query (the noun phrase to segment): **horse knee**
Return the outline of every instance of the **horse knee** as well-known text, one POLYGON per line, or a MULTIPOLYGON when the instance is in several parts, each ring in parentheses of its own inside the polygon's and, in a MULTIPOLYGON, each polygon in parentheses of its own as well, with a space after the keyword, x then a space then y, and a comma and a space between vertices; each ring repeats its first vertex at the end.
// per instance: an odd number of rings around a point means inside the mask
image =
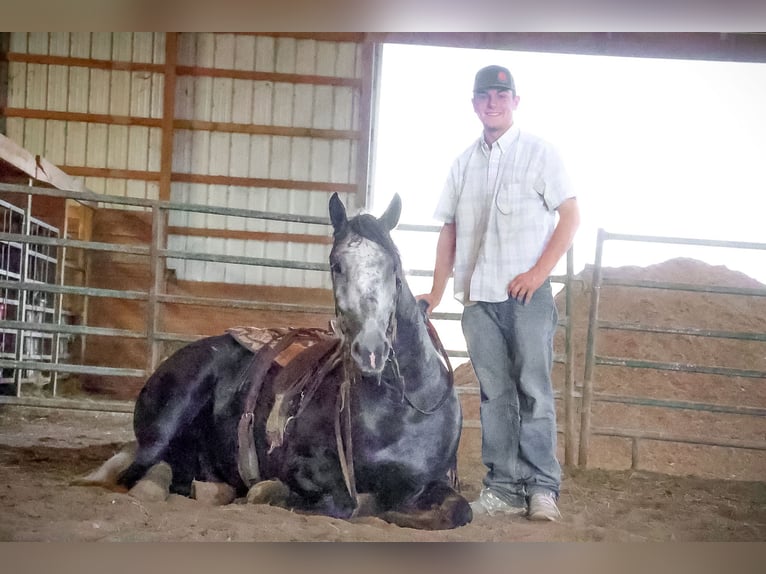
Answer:
POLYGON ((138 499, 146 502, 166 500, 169 495, 173 474, 171 466, 164 462, 160 462, 151 467, 139 481, 129 490, 128 494, 138 499))
POLYGON ((289 487, 279 480, 264 480, 253 485, 249 490, 246 497, 247 503, 258 504, 264 504, 286 508, 291 491, 289 487))

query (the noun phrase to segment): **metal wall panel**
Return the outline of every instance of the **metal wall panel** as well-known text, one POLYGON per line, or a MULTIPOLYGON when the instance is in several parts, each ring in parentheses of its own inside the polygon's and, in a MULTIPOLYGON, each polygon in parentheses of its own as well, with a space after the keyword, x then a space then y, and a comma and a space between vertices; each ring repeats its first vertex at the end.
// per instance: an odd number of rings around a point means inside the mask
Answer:
MULTIPOLYGON (((139 125, 129 125, 123 120, 114 125, 92 115, 144 118, 160 118, 162 114, 162 96, 163 74, 155 72, 92 68, 75 61, 67 64, 11 62, 10 69, 12 76, 8 107, 83 115, 83 121, 53 118, 42 120, 31 117, 9 117, 8 135, 26 148, 46 157, 66 170, 67 166, 91 168, 143 172, 159 170, 160 129, 139 125)), ((146 33, 15 33, 11 34, 11 53, 120 62, 161 63, 164 58, 164 34, 146 33)), ((127 195, 150 198, 157 197, 157 185, 145 178, 135 179, 124 177, 90 177, 85 177, 95 191, 113 195, 127 195)))
MULTIPOLYGON (((69 173, 82 176, 89 188, 104 194, 159 198, 163 151, 163 129, 172 129, 169 200, 327 218, 327 205, 334 186, 352 211, 356 209, 357 162, 362 78, 361 47, 358 43, 272 35, 221 33, 183 33, 173 36, 177 42, 169 87, 174 90, 172 123, 163 118, 167 34, 146 32, 11 33, 9 73, 9 110, 23 110, 7 119, 8 135, 30 150, 49 158, 69 173)), ((244 221, 239 218, 172 211, 168 224, 178 232, 169 236, 169 244, 215 254, 250 255, 273 259, 325 264, 328 251, 326 240, 312 240, 305 236, 329 236, 327 225, 265 220, 244 221), (185 227, 212 231, 206 238, 204 231, 183 234, 185 227), (302 239, 291 241, 281 234, 291 234, 302 239)), ((327 273, 266 266, 257 268, 211 262, 169 260, 168 264, 183 279, 329 288, 327 273)))

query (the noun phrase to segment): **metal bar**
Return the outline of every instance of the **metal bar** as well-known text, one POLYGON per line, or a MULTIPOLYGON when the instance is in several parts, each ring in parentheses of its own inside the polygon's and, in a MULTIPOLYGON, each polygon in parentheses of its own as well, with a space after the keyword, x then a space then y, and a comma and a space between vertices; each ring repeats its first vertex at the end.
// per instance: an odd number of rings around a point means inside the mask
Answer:
POLYGON ((754 441, 735 439, 725 439, 711 440, 702 438, 677 435, 655 431, 626 430, 609 427, 594 427, 591 431, 592 435, 619 437, 633 439, 651 440, 711 446, 739 448, 753 450, 766 450, 766 442, 762 441, 754 441))
POLYGON ((0 404, 30 407, 51 408, 57 408, 104 412, 127 413, 132 413, 134 409, 134 403, 130 401, 86 400, 71 399, 58 397, 53 398, 41 397, 18 397, 0 396, 0 404))
POLYGON ((237 300, 233 299, 225 300, 213 298, 196 296, 164 294, 161 293, 157 295, 157 301, 164 303, 173 303, 200 306, 210 306, 243 309, 305 313, 328 314, 334 316, 335 311, 334 307, 324 306, 317 306, 261 301, 237 300))
POLYGON ((11 368, 25 368, 30 370, 53 371, 76 374, 87 374, 108 375, 121 376, 142 377, 146 377, 146 372, 141 369, 106 367, 101 367, 89 365, 84 365, 62 364, 54 365, 49 362, 31 361, 15 361, 0 359, 0 367, 11 368))
MULTIPOLYGON (((22 241, 19 277, 21 283, 28 283, 29 251, 29 244, 22 241)), ((28 193, 26 205, 22 213, 23 220, 22 224, 23 236, 29 236, 31 229, 32 195, 28 193)), ((17 319, 26 323, 27 305, 26 298, 27 290, 18 287, 17 319)), ((15 357, 18 362, 22 361, 24 354, 24 348, 26 333, 24 329, 20 329, 17 334, 15 341, 15 357)), ((22 372, 20 368, 15 368, 13 377, 15 386, 15 394, 17 397, 21 396, 22 383, 21 385, 22 372)))
POLYGON ((602 284, 613 286, 623 286, 671 290, 695 292, 707 293, 741 295, 752 296, 766 296, 766 289, 756 288, 744 288, 682 283, 639 280, 627 280, 605 277, 602 284))
POLYGON ((566 316, 564 352, 565 375, 564 386, 564 412, 565 464, 571 466, 575 464, 575 415, 574 392, 575 387, 574 374, 573 329, 572 313, 573 313, 572 279, 574 275, 573 246, 567 250, 567 269, 565 287, 565 312, 566 316))
POLYGON ((664 362, 657 362, 613 357, 595 356, 596 364, 602 365, 627 367, 634 368, 643 368, 684 372, 731 376, 749 378, 766 378, 766 371, 736 369, 723 367, 710 367, 701 365, 664 362))
POLYGON ((677 244, 716 247, 725 247, 747 249, 766 250, 766 243, 745 242, 721 240, 717 240, 686 238, 669 237, 665 236, 650 236, 627 234, 612 233, 604 231, 604 240, 617 240, 654 243, 677 244))
MULTIPOLYGON (((113 336, 125 338, 145 338, 147 333, 128 330, 112 328, 107 328, 83 325, 69 325, 47 324, 43 323, 34 325, 34 331, 42 333, 53 333, 75 335, 86 335, 113 336)), ((25 329, 29 329, 29 323, 21 321, 0 320, 0 329, 20 330, 25 329)))
POLYGON ((689 410, 742 415, 766 417, 766 408, 746 406, 735 406, 710 403, 701 403, 690 401, 685 401, 661 399, 657 399, 645 397, 638 397, 605 393, 594 393, 593 400, 597 402, 602 402, 626 404, 642 406, 662 407, 689 410))
POLYGON ((195 253, 178 250, 158 249, 156 254, 160 257, 227 263, 253 265, 294 269, 325 271, 329 271, 329 263, 313 263, 290 260, 286 260, 268 259, 218 254, 202 253, 195 253))
POLYGON ((93 251, 100 251, 117 252, 125 254, 149 256, 149 248, 144 246, 86 241, 64 238, 53 238, 38 236, 31 237, 18 234, 2 232, 0 235, 0 241, 8 241, 27 244, 48 245, 60 247, 67 247, 85 249, 93 251))
POLYGON ((50 284, 34 283, 23 281, 19 282, 15 281, 0 280, 0 289, 33 289, 49 293, 55 293, 76 295, 95 296, 109 298, 136 300, 147 300, 148 296, 146 292, 132 291, 126 291, 86 287, 58 286, 50 284))
POLYGON ((150 263, 150 274, 151 280, 149 288, 147 310, 147 331, 146 335, 147 343, 147 355, 146 372, 152 372, 157 367, 159 356, 159 342, 155 340, 155 334, 159 326, 159 308, 158 295, 163 291, 162 282, 164 275, 164 261, 159 254, 160 250, 164 247, 164 218, 166 214, 159 209, 152 209, 152 231, 150 263))
POLYGON ((738 332, 711 330, 692 328, 678 328, 664 327, 599 320, 598 323, 600 329, 669 334, 694 336, 743 340, 762 341, 766 341, 766 333, 738 332))
MULTIPOLYGON (((161 209, 204 213, 217 215, 234 216, 297 223, 305 223, 329 226, 330 222, 329 217, 312 216, 269 212, 237 208, 187 203, 182 203, 141 198, 106 195, 88 191, 74 191, 51 188, 44 188, 34 187, 35 195, 73 199, 86 203, 107 203, 122 205, 143 207, 149 210, 156 206, 161 209)), ((29 187, 16 184, 0 183, 0 192, 23 193, 29 193, 29 187)))
POLYGON ((583 467, 587 466, 591 421, 591 407, 593 395, 593 371, 598 324, 597 320, 602 276, 602 257, 605 232, 600 228, 597 235, 596 253, 593 270, 591 298, 586 345, 584 379, 581 402, 581 414, 580 437, 578 460, 578 464, 583 467))
MULTIPOLYGON (((57 281, 60 286, 64 285, 66 281, 66 247, 62 247, 61 249, 57 249, 57 266, 56 275, 57 281)), ((64 304, 63 295, 59 293, 54 295, 55 307, 54 323, 61 327, 63 315, 63 308, 64 304)), ((58 364, 60 357, 60 348, 61 340, 60 333, 57 329, 53 336, 51 353, 52 353, 51 361, 55 364, 58 364)), ((67 212, 67 200, 64 200, 64 220, 63 229, 61 234, 64 238, 68 238, 68 232, 69 218, 67 212)), ((57 395, 58 386, 58 373, 54 371, 51 376, 52 389, 51 391, 54 397, 57 395)))

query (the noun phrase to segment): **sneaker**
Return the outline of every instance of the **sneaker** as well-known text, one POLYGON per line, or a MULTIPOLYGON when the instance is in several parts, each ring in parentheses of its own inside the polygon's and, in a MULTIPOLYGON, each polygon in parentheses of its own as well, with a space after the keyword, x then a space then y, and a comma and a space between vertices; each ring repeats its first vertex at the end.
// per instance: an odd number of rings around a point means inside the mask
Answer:
POLYGON ((514 515, 524 515, 527 510, 525 506, 514 506, 501 499, 488 488, 483 488, 479 497, 476 501, 470 503, 471 508, 474 515, 479 515, 486 514, 493 516, 497 514, 514 515))
POLYGON ((532 494, 529 498, 529 506, 528 519, 536 521, 556 521, 561 519, 561 514, 557 506, 555 494, 547 492, 539 492, 532 494))

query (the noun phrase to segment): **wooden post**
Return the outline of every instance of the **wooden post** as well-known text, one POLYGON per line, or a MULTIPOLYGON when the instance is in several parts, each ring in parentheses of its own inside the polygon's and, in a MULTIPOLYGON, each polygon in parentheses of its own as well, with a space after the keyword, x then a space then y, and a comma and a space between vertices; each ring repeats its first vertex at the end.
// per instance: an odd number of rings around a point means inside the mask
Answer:
MULTIPOLYGON (((150 251, 150 260, 151 280, 147 305, 147 342, 148 352, 146 373, 148 377, 157 366, 159 359, 159 342, 155 339, 160 326, 160 304, 157 296, 165 291, 165 259, 159 256, 159 250, 164 249, 167 242, 168 212, 155 204, 152 215, 152 235, 150 251)), ((174 32, 167 32, 165 46, 163 109, 161 124, 161 148, 159 190, 159 201, 169 201, 171 196, 175 103, 176 75, 178 44, 178 34, 174 32)))
POLYGON ((8 54, 10 46, 10 32, 0 32, 0 134, 7 134, 7 122, 5 112, 8 102, 9 79, 8 64, 8 54))
POLYGON ((361 45, 361 53, 362 63, 361 67, 362 79, 359 101, 359 131, 360 135, 358 147, 356 178, 358 187, 356 201, 357 207, 368 207, 370 179, 370 168, 372 161, 373 121, 372 121, 376 98, 375 91, 377 72, 377 60, 375 50, 375 44, 369 41, 364 41, 361 45))
POLYGON ((172 171, 174 128, 177 54, 178 50, 178 34, 174 32, 166 32, 164 75, 163 110, 161 122, 161 148, 159 190, 159 199, 165 201, 170 199, 172 171))

